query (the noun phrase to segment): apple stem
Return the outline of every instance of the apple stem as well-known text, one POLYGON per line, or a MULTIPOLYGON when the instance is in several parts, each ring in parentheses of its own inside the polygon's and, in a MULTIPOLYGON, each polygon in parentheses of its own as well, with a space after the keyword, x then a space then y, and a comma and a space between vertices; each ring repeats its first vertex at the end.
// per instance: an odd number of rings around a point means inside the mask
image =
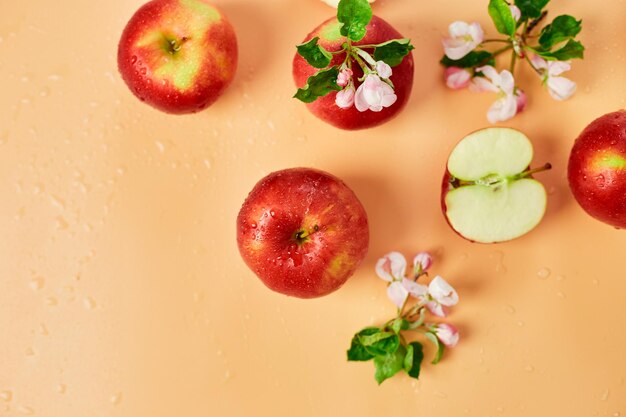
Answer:
POLYGON ((527 177, 531 176, 536 173, 542 172, 548 170, 550 170, 552 167, 551 163, 547 163, 542 166, 541 167, 529 170, 517 175, 514 179, 518 179, 527 177))

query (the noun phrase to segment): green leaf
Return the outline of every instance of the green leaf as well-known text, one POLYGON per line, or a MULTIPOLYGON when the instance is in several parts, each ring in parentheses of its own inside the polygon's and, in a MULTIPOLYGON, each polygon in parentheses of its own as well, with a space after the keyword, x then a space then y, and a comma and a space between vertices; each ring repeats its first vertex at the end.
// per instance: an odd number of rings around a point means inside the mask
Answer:
POLYGON ((418 342, 411 342, 406 349, 406 353, 405 357, 403 361, 403 366, 408 375, 413 378, 419 378, 421 368, 421 364, 423 360, 424 356, 423 351, 423 346, 418 342))
POLYGON ((395 352, 400 344, 399 336, 390 332, 382 332, 368 336, 359 336, 359 340, 364 347, 366 351, 373 355, 382 355, 395 352))
POLYGON ((585 48, 580 42, 570 39, 564 46, 559 49, 555 51, 545 51, 534 49, 535 52, 542 57, 547 60, 555 60, 564 61, 572 59, 581 58, 581 60, 584 56, 584 52, 585 48))
POLYGON ((431 332, 426 332, 428 333, 425 333, 426 338, 428 339, 434 344, 437 351, 433 360, 431 363, 433 364, 437 364, 441 359, 443 355, 445 349, 445 345, 439 341, 439 340, 436 335, 431 332))
POLYGON ((458 60, 453 60, 444 55, 440 62, 440 63, 446 67, 450 67, 469 68, 481 65, 491 65, 494 63, 492 54, 487 51, 472 51, 462 58, 458 60))
POLYGON ((388 41, 381 44, 377 45, 374 51, 374 59, 377 61, 383 61, 392 67, 399 65, 402 61, 414 48, 410 43, 410 39, 397 39, 388 41))
POLYGON ((540 35, 539 43, 544 50, 548 51, 555 45, 559 43, 575 37, 581 30, 581 20, 577 20, 573 17, 568 15, 562 15, 557 17, 548 25, 543 28, 540 35))
POLYGON ((488 11, 498 31, 499 32, 506 35, 511 36, 515 35, 516 23, 508 4, 503 0, 490 0, 488 7, 488 11))
POLYGON ((406 330, 408 329, 410 324, 406 319, 402 318, 397 318, 393 320, 389 326, 396 334, 399 334, 401 330, 406 330))
POLYGON ((339 69, 335 66, 328 69, 318 71, 317 73, 309 77, 306 85, 298 90, 294 97, 306 103, 310 103, 321 97, 326 95, 333 91, 339 91, 343 88, 337 85, 337 77, 339 73, 339 69))
POLYGON ((341 0, 338 5, 337 14, 338 21, 343 24, 340 30, 341 35, 345 36, 356 42, 361 40, 366 35, 366 28, 372 18, 372 10, 368 0, 341 0))
POLYGON ((377 328, 373 327, 369 327, 363 329, 354 335, 352 339, 350 348, 347 352, 347 361, 366 361, 372 359, 375 355, 370 354, 361 343, 358 336, 365 335, 371 335, 380 332, 381 330, 377 328))
POLYGON ((515 5, 520 9, 522 16, 520 20, 525 20, 523 19, 529 18, 533 19, 538 18, 541 14, 543 10, 550 0, 515 0, 515 5))
POLYGON ((395 352, 377 356, 374 358, 374 362, 376 369, 375 378, 379 385, 385 380, 393 376, 401 370, 403 369, 404 362, 407 350, 404 346, 400 346, 395 352))
POLYGON ((298 45, 297 46, 297 50, 300 55, 312 66, 316 68, 323 68, 327 67, 330 63, 332 59, 332 54, 318 44, 319 37, 315 37, 308 42, 298 45))

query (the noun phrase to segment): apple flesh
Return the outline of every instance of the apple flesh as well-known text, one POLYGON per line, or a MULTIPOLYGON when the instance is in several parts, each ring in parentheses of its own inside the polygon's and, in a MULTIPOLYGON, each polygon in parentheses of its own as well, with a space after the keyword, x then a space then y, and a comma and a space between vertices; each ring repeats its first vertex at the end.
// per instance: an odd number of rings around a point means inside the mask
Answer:
POLYGON ((568 167, 568 177, 570 188, 575 198, 582 208, 591 216, 603 222, 618 228, 626 228, 626 110, 620 110, 600 117, 587 126, 576 140, 570 155, 568 167))
MULTIPOLYGON (((328 123, 341 129, 352 130, 370 128, 381 124, 393 118, 403 109, 407 102, 413 86, 414 66, 412 54, 408 54, 401 63, 393 68, 393 74, 390 79, 394 83, 397 100, 392 106, 385 108, 379 112, 368 111, 360 112, 353 106, 347 109, 341 109, 335 103, 336 91, 307 104, 308 109, 319 118, 328 123)), ((348 40, 339 33, 341 25, 336 18, 331 18, 316 28, 304 39, 303 43, 315 37, 319 37, 318 43, 328 51, 333 52, 341 50, 343 43, 348 40)), ((401 34, 383 19, 374 15, 368 26, 366 36, 354 45, 378 44, 390 40, 404 38, 401 34)), ((297 88, 306 85, 308 77, 314 75, 318 70, 307 63, 305 59, 296 53, 293 62, 293 75, 297 88)), ((341 64, 345 59, 345 53, 334 55, 330 65, 332 66, 341 64)), ((359 65, 353 65, 354 77, 355 81, 363 75, 359 65)))
POLYGON ((544 186, 531 177, 532 173, 550 168, 549 164, 537 170, 528 170, 533 154, 533 148, 527 137, 517 130, 506 128, 487 128, 470 134, 460 141, 449 156, 446 172, 443 179, 441 200, 443 212, 451 228, 461 236, 473 242, 492 243, 507 241, 524 235, 538 225, 545 212, 547 197, 544 186))
POLYGON ((153 0, 142 6, 132 17, 123 31, 118 47, 118 67, 122 77, 132 92, 141 100, 164 112, 176 114, 193 113, 203 109, 214 103, 233 80, 237 63, 237 44, 234 29, 223 14, 216 8, 204 0, 153 0))
POLYGON ((369 232, 366 212, 356 196, 346 184, 336 177, 318 170, 305 168, 295 168, 272 173, 258 182, 244 202, 237 219, 237 240, 240 253, 245 262, 267 287, 279 293, 301 298, 311 298, 323 296, 337 290, 354 272, 366 255, 369 242, 369 232))

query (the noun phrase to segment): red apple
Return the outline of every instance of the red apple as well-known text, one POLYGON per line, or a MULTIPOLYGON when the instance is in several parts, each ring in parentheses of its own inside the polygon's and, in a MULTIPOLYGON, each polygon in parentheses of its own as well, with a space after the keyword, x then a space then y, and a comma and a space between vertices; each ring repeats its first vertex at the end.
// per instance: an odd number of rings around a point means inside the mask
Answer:
POLYGON ((237 44, 234 30, 222 12, 204 0, 152 0, 141 7, 133 16, 123 31, 118 48, 118 65, 120 73, 132 92, 141 100, 165 112, 179 114, 196 112, 210 106, 232 82, 237 64, 237 44))
POLYGON ((442 186, 441 202, 444 215, 449 225, 455 232, 469 241, 483 243, 494 243, 512 240, 525 234, 538 225, 544 215, 547 201, 546 191, 542 184, 532 178, 532 174, 550 168, 550 163, 534 170, 528 169, 533 156, 533 146, 524 134, 516 130, 508 128, 487 128, 472 133, 461 140, 450 154, 442 186))
POLYGON ((621 110, 600 117, 587 126, 576 140, 570 155, 568 169, 568 179, 571 190, 575 198, 583 209, 593 217, 617 228, 626 228, 626 110, 621 110))
POLYGON ((274 172, 258 182, 246 199, 237 217, 237 238, 239 250, 245 262, 267 287, 277 292, 301 298, 311 298, 323 296, 337 290, 355 271, 367 253, 369 238, 367 215, 362 205, 350 188, 338 178, 318 170, 306 168, 297 168, 274 172))
MULTIPOLYGON (((382 124, 397 115, 407 103, 413 85, 414 67, 412 55, 408 54, 401 63, 393 68, 393 74, 390 79, 394 83, 397 100, 392 106, 385 108, 379 112, 368 111, 360 112, 353 106, 347 109, 341 109, 335 103, 336 91, 307 104, 308 109, 319 118, 338 128, 352 130, 368 128, 382 124)), ((340 29, 341 25, 336 18, 331 18, 319 26, 304 39, 303 43, 308 41, 315 37, 319 37, 319 44, 330 52, 340 51, 346 38, 340 35, 340 29)), ((401 34, 385 21, 374 15, 368 26, 365 37, 353 45, 379 44, 390 40, 404 38, 401 34)), ((307 83, 307 79, 319 70, 310 65, 297 53, 293 61, 293 76, 297 87, 302 87, 307 83)), ((332 66, 341 64, 345 59, 345 53, 335 54, 330 65, 332 66)), ((363 75, 362 70, 357 64, 353 66, 355 80, 363 75)))

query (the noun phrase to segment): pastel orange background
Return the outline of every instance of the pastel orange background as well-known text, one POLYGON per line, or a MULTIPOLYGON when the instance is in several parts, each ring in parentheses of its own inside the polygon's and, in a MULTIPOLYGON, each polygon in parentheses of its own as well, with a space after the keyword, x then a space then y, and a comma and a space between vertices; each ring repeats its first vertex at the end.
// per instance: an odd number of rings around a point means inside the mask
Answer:
POLYGON ((394 121, 365 132, 341 132, 315 119, 292 96, 291 62, 297 42, 334 11, 317 0, 217 0, 238 31, 241 60, 234 84, 214 106, 199 114, 181 117, 165 115, 141 103, 131 95, 116 71, 116 44, 124 25, 143 0, 112 0, 104 2, 31 0, 4 4, 0 18, 0 415, 57 417, 344 416, 626 416, 625 235, 588 217, 571 197, 566 180, 566 165, 571 144, 583 127, 601 114, 626 107, 625 1, 552 1, 551 16, 566 13, 583 18, 586 60, 576 62, 570 75, 579 85, 573 99, 559 104, 551 99, 527 67, 517 73, 529 96, 529 110, 505 125, 523 130, 536 145, 535 166, 550 160, 555 169, 540 176, 549 192, 548 214, 536 230, 516 241, 498 245, 477 245, 462 240, 449 229, 439 209, 439 187, 449 150, 467 133, 487 125, 485 113, 494 96, 450 91, 442 83, 440 39, 452 19, 479 20, 492 36, 495 31, 487 21, 486 1, 378 1, 374 9, 415 43, 416 83, 407 109, 394 121), (236 248, 235 220, 239 207, 257 180, 272 171, 297 165, 321 168, 341 177, 354 189, 368 211, 371 228, 371 250, 360 271, 339 291, 317 300, 293 299, 268 291, 243 263, 236 248), (393 249, 409 255, 423 248, 436 253, 434 270, 457 288, 462 300, 448 320, 461 328, 462 340, 436 367, 426 361, 419 382, 400 376, 376 386, 371 363, 346 363, 345 352, 353 333, 365 325, 382 323, 395 313, 373 268, 376 258, 393 249))

